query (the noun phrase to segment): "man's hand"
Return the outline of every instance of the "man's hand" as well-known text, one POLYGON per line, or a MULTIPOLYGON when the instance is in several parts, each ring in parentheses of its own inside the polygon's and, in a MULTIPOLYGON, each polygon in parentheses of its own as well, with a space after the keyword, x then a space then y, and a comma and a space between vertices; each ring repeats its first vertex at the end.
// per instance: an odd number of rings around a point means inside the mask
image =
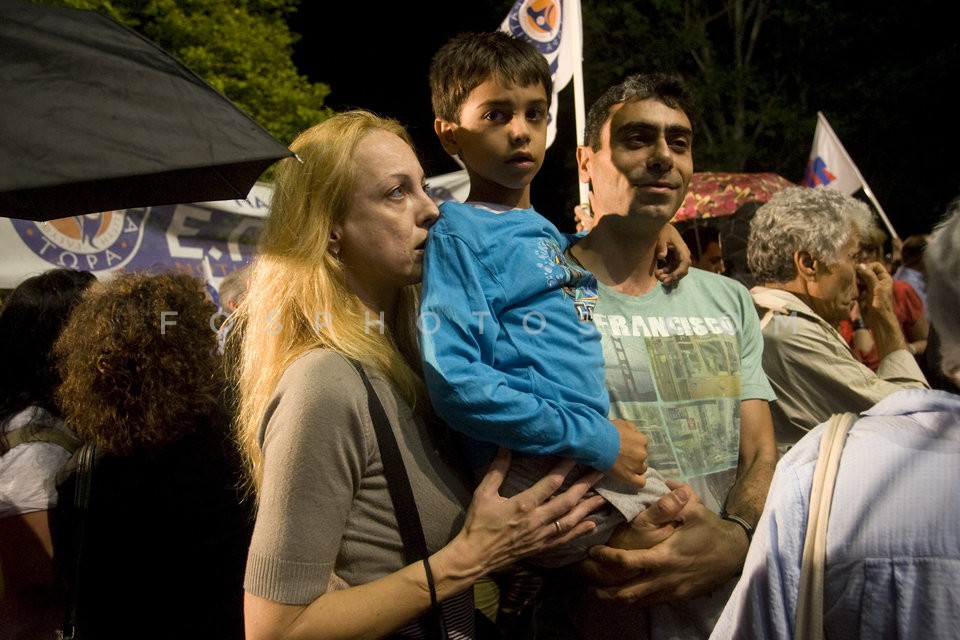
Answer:
MULTIPOLYGON (((590 548, 590 561, 581 564, 587 578, 606 576, 592 581, 601 585, 594 591, 599 599, 617 600, 642 606, 679 599, 686 599, 707 593, 726 583, 741 569, 749 544, 740 525, 722 519, 702 505, 691 489, 686 487, 695 498, 688 499, 679 512, 675 511, 676 504, 659 502, 640 514, 639 518, 656 507, 657 511, 646 516, 652 528, 651 540, 665 536, 663 540, 650 549, 625 550, 602 545, 590 548), (631 574, 631 578, 616 586, 608 586, 610 576, 621 577, 631 574), (673 521, 665 524, 664 519, 673 521), (661 526, 655 526, 659 519, 661 526)), ((681 485, 668 481, 668 486, 674 489, 681 485)))
POLYGON ((857 275, 859 282, 863 284, 865 288, 861 295, 860 312, 869 326, 871 318, 875 318, 879 314, 889 314, 895 316, 893 297, 893 278, 882 264, 878 262, 857 264, 857 275))
POLYGON ((648 437, 636 430, 636 426, 630 421, 619 419, 610 420, 618 430, 620 437, 620 449, 613 466, 605 473, 612 477, 637 487, 644 487, 646 480, 644 475, 647 469, 647 448, 648 437))
POLYGON ((860 312, 865 322, 872 332, 877 348, 878 355, 881 359, 897 349, 906 349, 906 341, 896 315, 893 299, 893 279, 884 266, 878 262, 857 265, 857 277, 867 290, 861 295, 860 312))
MULTIPOLYGON (((672 535, 682 523, 682 512, 688 502, 700 500, 698 496, 688 485, 682 483, 668 482, 673 491, 664 495, 638 515, 625 527, 618 528, 608 542, 608 546, 629 549, 647 549, 655 546, 672 535)), ((609 586, 622 584, 642 573, 628 566, 619 567, 608 563, 602 564, 589 558, 580 563, 579 569, 589 583, 598 586, 609 586)))

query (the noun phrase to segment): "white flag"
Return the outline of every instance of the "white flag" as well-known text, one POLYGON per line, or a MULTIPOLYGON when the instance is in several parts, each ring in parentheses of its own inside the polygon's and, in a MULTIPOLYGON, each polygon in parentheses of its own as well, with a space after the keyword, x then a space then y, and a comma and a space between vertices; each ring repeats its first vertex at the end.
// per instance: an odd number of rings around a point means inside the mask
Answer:
POLYGON ((804 185, 810 187, 825 186, 842 191, 850 195, 865 187, 865 183, 860 173, 822 113, 818 112, 818 118, 812 148, 804 175, 804 185))
POLYGON ((559 92, 569 83, 582 60, 582 41, 579 6, 579 0, 517 0, 499 29, 528 41, 536 47, 547 60, 553 79, 553 94, 549 114, 546 147, 550 146, 556 137, 556 117, 559 92))
POLYGON ((453 200, 461 202, 466 202, 470 187, 470 182, 468 174, 465 168, 457 171, 445 174, 435 175, 428 178, 427 192, 437 205, 446 200, 453 200))
POLYGON ((900 238, 874 194, 836 135, 823 113, 818 111, 818 119, 812 148, 804 175, 803 184, 808 187, 823 186, 839 190, 851 195, 862 189, 864 193, 875 208, 891 236, 895 239, 900 238))

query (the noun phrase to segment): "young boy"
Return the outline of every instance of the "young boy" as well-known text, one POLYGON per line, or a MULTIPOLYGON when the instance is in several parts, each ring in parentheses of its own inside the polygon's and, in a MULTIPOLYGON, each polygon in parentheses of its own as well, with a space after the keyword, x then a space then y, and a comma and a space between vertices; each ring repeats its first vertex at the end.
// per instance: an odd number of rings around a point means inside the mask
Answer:
POLYGON ((611 505, 596 516, 597 530, 538 558, 541 566, 560 566, 582 559, 590 546, 603 542, 631 548, 630 520, 668 489, 655 471, 646 475, 646 438, 627 420, 608 421, 609 400, 605 387, 600 335, 592 323, 592 308, 596 301, 596 281, 569 256, 568 249, 577 238, 563 233, 530 206, 530 184, 544 160, 548 109, 553 85, 546 60, 531 44, 502 32, 458 34, 437 51, 429 71, 436 132, 447 153, 458 156, 467 169, 471 186, 467 203, 445 202, 429 236, 425 258, 420 327, 426 380, 434 408, 451 427, 467 437, 467 453, 476 468, 487 466, 497 445, 509 447, 516 455, 502 493, 512 495, 542 477, 552 464, 549 456, 567 457, 608 474, 595 488, 611 505))

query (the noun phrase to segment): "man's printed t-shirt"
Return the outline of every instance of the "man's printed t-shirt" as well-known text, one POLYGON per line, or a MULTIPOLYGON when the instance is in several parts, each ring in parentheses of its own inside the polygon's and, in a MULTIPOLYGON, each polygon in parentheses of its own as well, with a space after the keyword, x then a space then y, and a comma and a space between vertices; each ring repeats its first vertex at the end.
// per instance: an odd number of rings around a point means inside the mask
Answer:
POLYGON ((667 478, 689 482, 710 509, 718 513, 735 478, 740 442, 740 401, 748 399, 776 400, 761 365, 763 343, 757 314, 748 290, 735 280, 693 268, 674 289, 665 289, 659 282, 651 292, 640 296, 624 295, 600 283, 593 321, 601 333, 612 417, 630 420, 648 437, 648 465, 667 478))

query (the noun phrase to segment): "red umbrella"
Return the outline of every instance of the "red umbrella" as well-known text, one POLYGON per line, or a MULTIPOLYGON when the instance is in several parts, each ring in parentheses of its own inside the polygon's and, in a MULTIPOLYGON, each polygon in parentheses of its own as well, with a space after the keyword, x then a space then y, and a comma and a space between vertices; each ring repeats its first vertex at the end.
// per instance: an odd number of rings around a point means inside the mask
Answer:
POLYGON ((746 202, 766 202, 774 193, 787 187, 796 185, 775 173, 695 172, 692 177, 688 192, 682 205, 673 218, 674 222, 700 218, 708 218, 732 215, 746 202))

